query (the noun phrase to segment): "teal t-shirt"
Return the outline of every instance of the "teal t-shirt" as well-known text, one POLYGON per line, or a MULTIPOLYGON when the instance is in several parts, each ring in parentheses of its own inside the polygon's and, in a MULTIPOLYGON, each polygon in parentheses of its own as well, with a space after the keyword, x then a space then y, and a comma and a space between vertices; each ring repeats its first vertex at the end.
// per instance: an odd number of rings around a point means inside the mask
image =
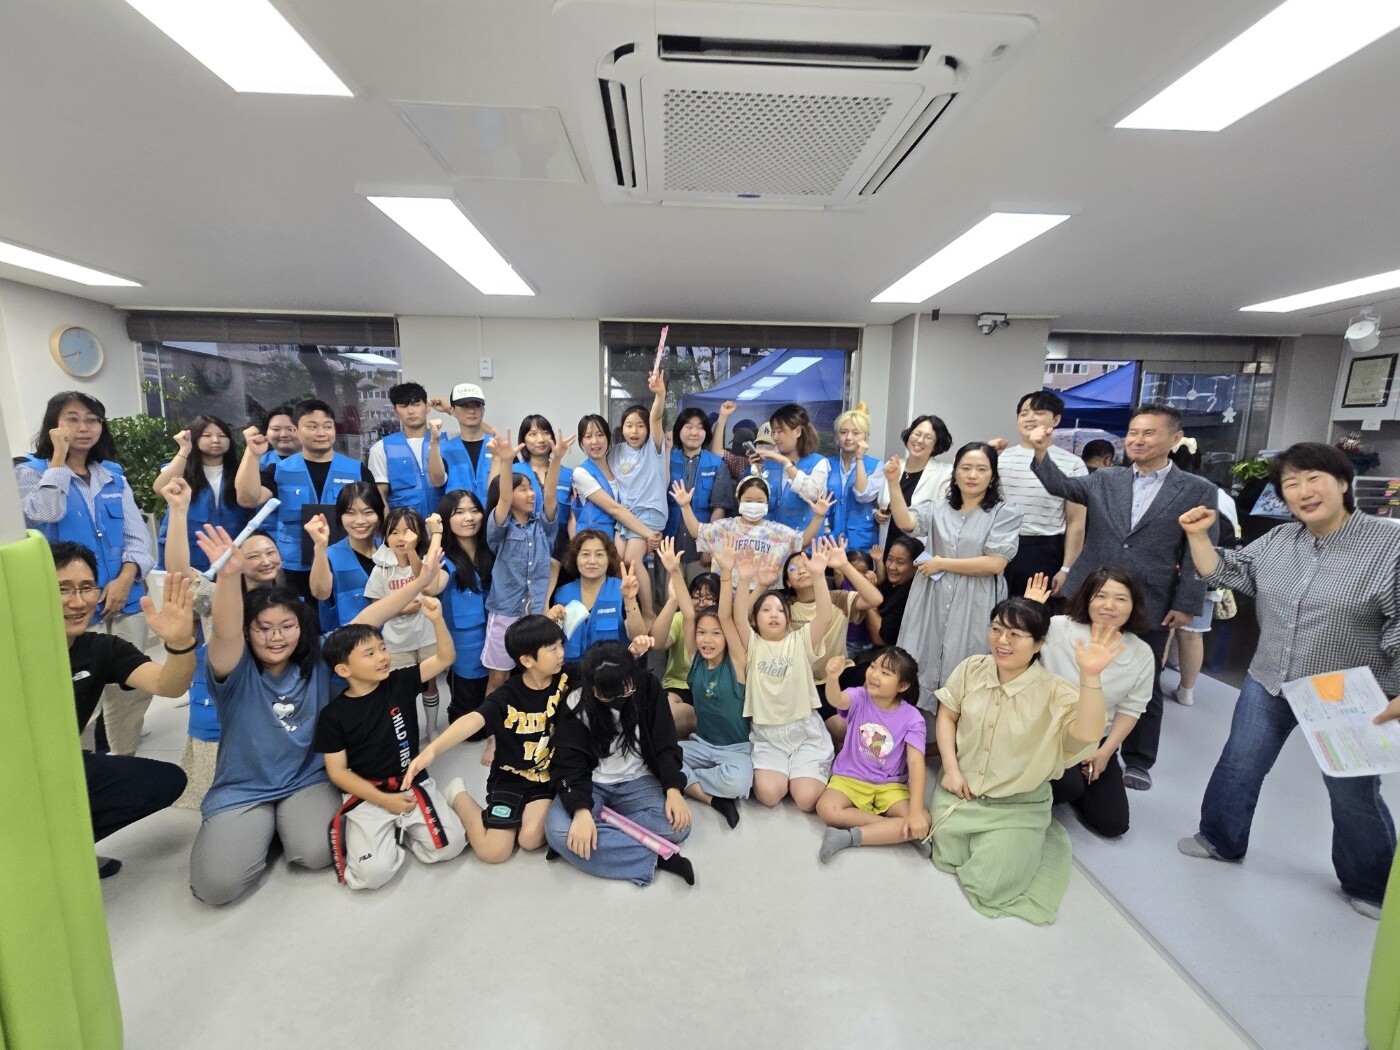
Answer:
POLYGON ((743 685, 738 683, 731 660, 727 653, 718 667, 711 669, 698 652, 692 661, 688 679, 696 714, 697 724, 696 734, 711 745, 724 746, 747 742, 749 738, 749 722, 742 715, 745 694, 743 685))

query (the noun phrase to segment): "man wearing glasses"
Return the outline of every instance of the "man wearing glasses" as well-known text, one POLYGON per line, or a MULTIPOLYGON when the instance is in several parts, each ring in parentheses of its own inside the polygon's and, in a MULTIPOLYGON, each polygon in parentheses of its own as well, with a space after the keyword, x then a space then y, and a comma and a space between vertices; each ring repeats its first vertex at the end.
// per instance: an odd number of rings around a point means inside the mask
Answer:
MULTIPOLYGON (((162 606, 158 613, 148 597, 141 604, 146 628, 163 642, 168 658, 164 664, 153 662, 142 650, 119 636, 87 631, 102 592, 97 583, 98 560, 92 550, 71 541, 51 542, 62 603, 79 731, 89 723, 106 686, 115 686, 131 695, 179 697, 189 689, 196 667, 193 609, 188 580, 177 573, 167 575, 162 606)), ((176 764, 131 756, 95 754, 84 750, 83 760, 95 841, 100 841, 129 824, 170 806, 185 789, 186 775, 176 764)), ((120 870, 120 861, 98 858, 99 875, 105 878, 120 870)))

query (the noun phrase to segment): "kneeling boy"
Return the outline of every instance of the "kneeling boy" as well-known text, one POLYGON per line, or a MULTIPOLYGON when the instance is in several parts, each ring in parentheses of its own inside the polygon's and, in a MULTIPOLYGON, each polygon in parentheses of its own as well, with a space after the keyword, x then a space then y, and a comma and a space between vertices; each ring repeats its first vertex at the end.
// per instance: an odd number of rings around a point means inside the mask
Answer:
POLYGON ((553 795, 549 777, 555 712, 577 675, 564 668, 564 633, 554 618, 529 614, 509 625, 504 636, 505 649, 520 671, 488 696, 478 709, 454 721, 444 733, 427 746, 409 768, 410 774, 426 769, 435 757, 486 727, 497 744, 488 779, 485 810, 466 791, 459 777, 448 784, 447 795, 466 830, 467 838, 479 858, 488 864, 507 861, 517 843, 525 850, 536 850, 544 844, 545 821, 553 795))
POLYGON ((346 691, 330 701, 319 717, 314 738, 316 750, 322 752, 329 779, 347 795, 330 828, 333 858, 341 881, 353 889, 375 889, 388 882, 403 863, 405 845, 420 861, 431 863, 454 859, 466 845, 462 824, 430 777, 413 768, 419 737, 417 698, 424 684, 452 666, 456 653, 437 600, 425 595, 419 599, 423 614, 434 624, 436 654, 418 665, 390 671, 390 655, 378 629, 358 623, 333 631, 323 643, 323 659, 347 684, 346 691))

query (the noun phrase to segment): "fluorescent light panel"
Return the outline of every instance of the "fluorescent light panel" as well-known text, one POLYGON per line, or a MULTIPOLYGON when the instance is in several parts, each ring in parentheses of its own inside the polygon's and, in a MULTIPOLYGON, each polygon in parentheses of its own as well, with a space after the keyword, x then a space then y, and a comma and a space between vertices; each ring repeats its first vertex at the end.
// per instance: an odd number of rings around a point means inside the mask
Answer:
POLYGON ((1242 312, 1258 312, 1285 313, 1325 304, 1339 302, 1400 288, 1400 269, 1365 277, 1240 308, 1242 312))
POLYGON ((1400 4, 1390 0, 1288 0, 1117 124, 1119 128, 1208 131, 1221 130, 1400 26, 1400 4))
POLYGON ((1069 215, 995 212, 991 214, 873 298, 871 302, 919 304, 1067 220, 1069 215))
POLYGON ((534 292, 475 227, 451 198, 369 196, 367 199, 483 294, 533 296, 534 292))
POLYGON ((9 243, 0 242, 0 262, 86 285, 97 287, 140 287, 140 283, 66 261, 9 243))
POLYGON ((126 0, 129 4, 232 88, 240 92, 343 96, 352 96, 352 92, 268 0, 126 0))

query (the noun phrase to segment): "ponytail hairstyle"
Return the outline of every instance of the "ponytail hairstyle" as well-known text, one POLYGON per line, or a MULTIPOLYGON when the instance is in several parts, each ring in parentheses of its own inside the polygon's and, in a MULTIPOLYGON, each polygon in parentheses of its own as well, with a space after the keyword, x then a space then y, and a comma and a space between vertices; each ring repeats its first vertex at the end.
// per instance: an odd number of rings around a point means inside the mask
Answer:
POLYGON ((444 495, 436 510, 443 522, 441 546, 444 556, 453 566, 455 586, 459 590, 471 590, 484 595, 489 588, 494 556, 486 541, 486 512, 480 500, 470 490, 454 489, 444 495), (451 518, 460 508, 463 501, 469 502, 482 516, 482 526, 478 536, 475 556, 469 553, 451 530, 451 518))
POLYGON ((222 475, 220 501, 224 506, 237 506, 236 489, 234 482, 242 454, 239 450, 230 426, 227 422, 213 415, 198 415, 189 425, 191 452, 186 460, 183 477, 190 487, 192 499, 210 486, 204 470, 203 454, 199 450, 199 440, 208 428, 213 427, 221 431, 228 440, 228 447, 222 457, 222 475))
POLYGON ((770 425, 780 425, 786 428, 799 431, 797 442, 797 453, 799 457, 804 457, 814 452, 819 448, 820 440, 807 411, 801 404, 790 403, 781 406, 773 412, 770 418, 770 425))
POLYGON ((646 672, 638 667, 627 646, 617 641, 597 642, 585 652, 580 667, 581 682, 579 711, 588 727, 596 756, 600 759, 615 752, 640 754, 637 732, 640 706, 636 693, 646 672))
POLYGON ((414 548, 420 558, 426 555, 429 545, 426 523, 421 515, 415 508, 405 506, 391 508, 384 519, 383 532, 383 540, 387 545, 391 533, 401 524, 405 525, 418 537, 414 548))

